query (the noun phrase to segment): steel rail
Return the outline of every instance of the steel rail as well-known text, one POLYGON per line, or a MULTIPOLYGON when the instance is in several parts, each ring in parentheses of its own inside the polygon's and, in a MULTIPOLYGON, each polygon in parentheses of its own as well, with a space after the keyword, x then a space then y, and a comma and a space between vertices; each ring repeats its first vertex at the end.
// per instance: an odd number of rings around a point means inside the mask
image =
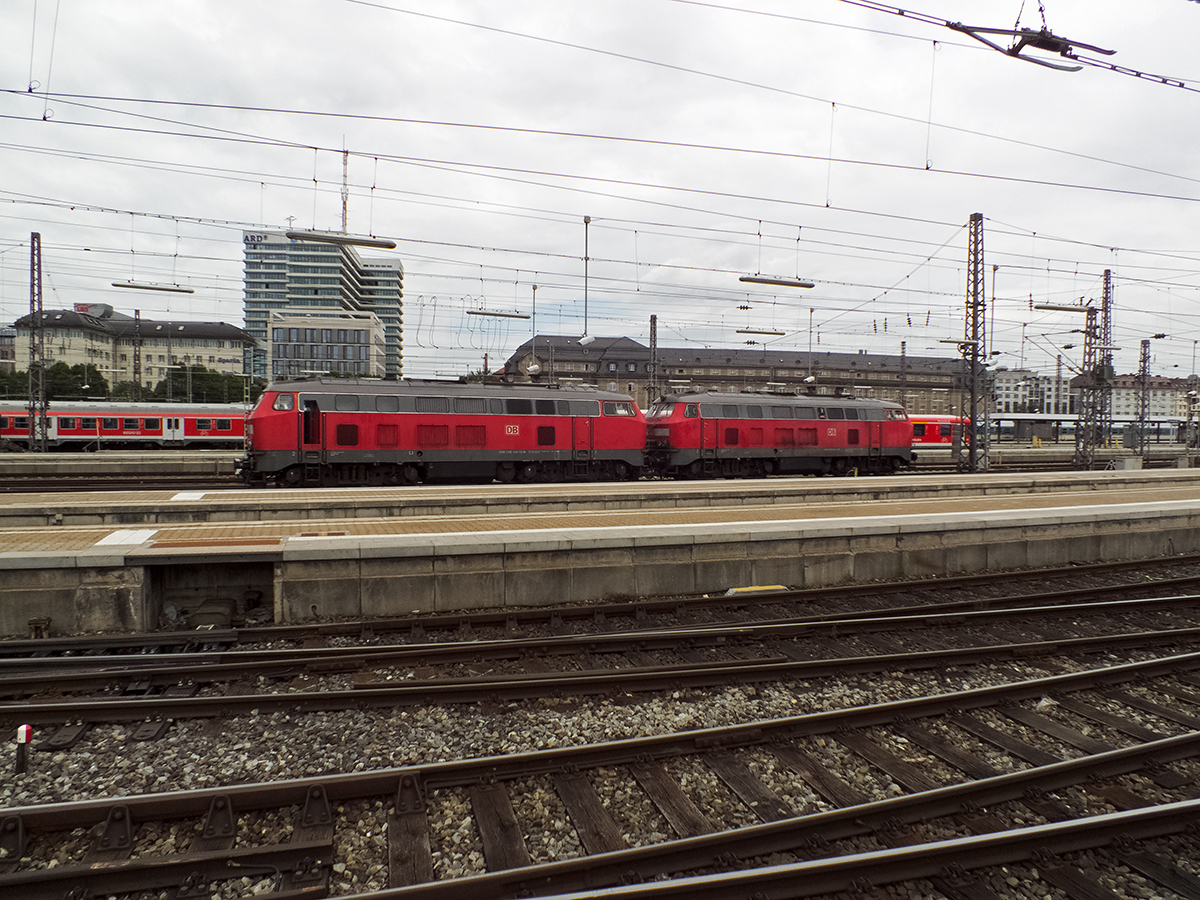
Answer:
POLYGON ((262 712, 324 712, 414 704, 498 702, 573 695, 674 690, 744 683, 841 676, 883 671, 1042 657, 1055 653, 1124 649, 1200 640, 1200 625, 1181 629, 932 651, 897 653, 875 656, 793 661, 778 657, 728 662, 683 663, 651 667, 553 672, 552 678, 545 673, 493 674, 478 677, 399 681, 386 686, 324 691, 298 691, 194 697, 127 696, 0 703, 0 721, 40 724, 74 721, 104 722, 221 717, 251 710, 262 712))
POLYGON ((1003 702, 1036 699, 1055 693, 1110 688, 1145 679, 1173 677, 1200 669, 1200 653, 1192 653, 988 687, 846 709, 647 737, 516 754, 283 781, 44 804, 0 809, 0 819, 19 816, 28 828, 89 827, 102 819, 118 801, 139 821, 204 814, 215 797, 226 796, 239 811, 301 804, 310 789, 323 786, 331 801, 365 798, 395 793, 403 777, 418 777, 428 789, 459 786, 497 778, 512 779, 556 772, 571 768, 597 768, 718 749, 730 749, 836 733, 842 729, 887 726, 904 717, 915 719, 995 706, 1003 702))
POLYGON ((10 694, 28 693, 53 688, 61 691, 102 688, 119 679, 135 679, 146 687, 173 685, 185 681, 209 683, 245 677, 335 673, 390 666, 423 666, 519 659, 523 655, 569 656, 580 653, 619 653, 634 649, 643 651, 730 647, 801 638, 846 637, 883 631, 889 634, 948 625, 968 627, 1025 618, 1032 613, 1050 621, 1067 617, 1140 613, 1200 604, 1200 594, 1043 607, 1023 607, 891 617, 884 615, 796 622, 785 620, 738 625, 717 623, 642 631, 474 641, 452 641, 429 644, 397 644, 334 648, 302 648, 100 657, 89 656, 0 659, 0 691, 10 694))
MULTIPOLYGON (((627 602, 491 612, 466 611, 462 613, 305 624, 180 631, 117 636, 107 635, 58 637, 53 639, 21 639, 0 641, 0 658, 18 658, 18 654, 46 654, 49 650, 99 653, 106 650, 143 649, 159 646, 225 645, 322 637, 354 637, 414 629, 443 630, 534 624, 544 625, 556 618, 567 621, 670 615, 696 608, 745 608, 782 603, 806 603, 891 594, 960 589, 996 583, 996 573, 866 585, 845 585, 739 596, 711 595, 637 600, 627 602)), ((981 598, 854 612, 837 612, 796 618, 800 622, 882 615, 916 615, 997 608, 1038 599, 1062 600, 1066 598, 1186 585, 1200 582, 1200 574, 1117 585, 1077 588, 993 598, 981 598)), ((1158 565, 1200 564, 1200 555, 1195 555, 1003 573, 1008 581, 1052 579, 1144 569, 1158 565)))
MULTIPOLYGON (((706 900, 745 900, 750 896, 782 900, 861 891, 866 885, 877 886, 940 876, 949 871, 972 871, 1033 860, 1048 854, 1058 855, 1105 847, 1127 840, 1145 840, 1179 833, 1191 827, 1200 813, 1200 800, 1187 800, 1153 807, 952 840, 734 872, 566 893, 537 893, 544 900, 664 900, 702 897, 706 900)), ((422 892, 429 884, 374 892, 369 896, 377 899, 440 896, 422 892)), ((470 879, 460 879, 447 885, 461 887, 470 879)))
POLYGON ((682 687, 710 687, 730 684, 842 676, 898 669, 914 669, 1042 657, 1057 653, 1139 648, 1193 642, 1200 638, 1200 625, 1188 628, 926 651, 917 651, 868 656, 794 661, 778 655, 749 660, 670 664, 660 666, 555 672, 552 679, 544 673, 488 674, 472 678, 401 680, 376 687, 365 685, 350 690, 297 691, 194 697, 124 696, 0 703, 0 721, 21 719, 25 725, 70 721, 124 721, 224 716, 249 710, 310 712, 385 707, 402 704, 495 702, 613 692, 677 690, 682 687))
POLYGON ((550 891, 575 891, 621 884, 631 877, 646 880, 678 872, 728 865, 730 859, 745 860, 848 840, 904 825, 964 814, 966 810, 1022 800, 1037 791, 1048 793, 1082 785, 1091 779, 1120 777, 1153 766, 1200 756, 1200 732, 1192 732, 1158 741, 945 787, 733 830, 639 847, 439 882, 415 885, 382 894, 419 900, 487 900, 544 894, 550 891))

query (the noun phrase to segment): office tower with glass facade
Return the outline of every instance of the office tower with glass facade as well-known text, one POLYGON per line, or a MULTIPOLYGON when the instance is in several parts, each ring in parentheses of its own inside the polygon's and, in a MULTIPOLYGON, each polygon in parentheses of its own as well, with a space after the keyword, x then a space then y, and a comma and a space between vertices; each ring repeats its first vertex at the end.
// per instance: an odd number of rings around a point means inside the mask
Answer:
MULTIPOLYGON (((355 375, 403 376, 403 266, 398 260, 361 257, 353 245, 292 239, 281 231, 245 231, 243 236, 245 259, 245 330, 258 340, 261 351, 255 356, 254 373, 262 378, 272 374, 267 363, 285 358, 272 347, 272 317, 278 322, 283 317, 303 317, 308 328, 318 327, 321 319, 331 320, 326 328, 345 331, 348 316, 377 319, 383 334, 383 358, 361 359, 361 348, 350 357, 350 346, 338 346, 335 358, 306 359, 306 370, 355 375)), ((325 358, 336 352, 324 349, 325 358)))

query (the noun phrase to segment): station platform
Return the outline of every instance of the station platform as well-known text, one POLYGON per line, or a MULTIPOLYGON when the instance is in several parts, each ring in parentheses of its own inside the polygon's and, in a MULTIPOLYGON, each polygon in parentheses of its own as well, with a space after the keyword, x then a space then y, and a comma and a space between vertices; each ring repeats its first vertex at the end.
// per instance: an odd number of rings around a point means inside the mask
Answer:
POLYGON ((19 478, 52 478, 56 476, 101 478, 106 477, 174 477, 233 476, 235 462, 246 454, 240 450, 129 450, 123 451, 103 450, 95 452, 53 452, 43 453, 21 452, 0 453, 0 480, 8 482, 19 478))
MULTIPOLYGON (((1200 552, 1200 471, 1159 471, 852 479, 771 479, 762 481, 524 487, 501 496, 498 486, 328 491, 194 492, 124 495, 102 522, 54 521, 0 527, 0 635, 27 636, 31 619, 49 617, 51 633, 150 630, 209 604, 236 610, 260 603, 278 623, 334 617, 381 616, 686 594, 759 584, 813 587, 851 582, 1034 568, 1122 559, 1148 559, 1200 552), (239 520, 197 513, 208 505, 239 520)), ((72 494, 71 502, 81 510, 105 500, 72 494)))

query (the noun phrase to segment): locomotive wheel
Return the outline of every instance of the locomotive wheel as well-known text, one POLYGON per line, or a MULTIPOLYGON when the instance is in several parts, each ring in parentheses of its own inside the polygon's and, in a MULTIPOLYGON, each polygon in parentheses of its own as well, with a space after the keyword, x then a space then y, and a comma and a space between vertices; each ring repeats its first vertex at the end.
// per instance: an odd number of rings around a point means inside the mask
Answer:
POLYGON ((403 484, 417 484, 421 479, 419 470, 414 465, 405 465, 400 474, 400 479, 403 484))
POLYGON ((282 476, 282 482, 289 486, 295 486, 300 484, 302 480, 302 472, 299 466, 293 466, 285 470, 282 476))
POLYGON ((517 474, 517 480, 522 483, 531 483, 539 479, 539 466, 535 463, 527 463, 521 468, 517 474))
POLYGON ((510 483, 516 478, 516 468, 513 462, 503 462, 497 464, 495 477, 498 482, 505 483, 510 483))
POLYGON ((614 479, 620 481, 627 480, 629 476, 629 471, 630 467, 624 461, 618 460, 613 463, 612 472, 614 479))

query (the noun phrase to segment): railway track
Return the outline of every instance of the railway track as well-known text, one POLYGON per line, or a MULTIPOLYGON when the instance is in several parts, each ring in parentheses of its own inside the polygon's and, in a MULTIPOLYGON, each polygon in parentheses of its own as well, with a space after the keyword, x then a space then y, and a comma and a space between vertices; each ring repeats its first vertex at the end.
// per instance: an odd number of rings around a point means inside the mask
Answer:
MULTIPOLYGON (((0 809, 1 889, 12 896, 62 896, 69 887, 112 895, 168 888, 208 892, 210 882, 246 878, 279 896, 320 896, 335 885, 348 845, 378 884, 406 897, 503 898, 613 889, 618 896, 725 896, 811 896, 899 880, 926 879, 945 897, 1006 896, 991 887, 990 866, 1023 864, 1037 869, 1036 879, 1061 878, 1100 888, 1104 881, 1072 864, 1069 854, 1113 852, 1145 861, 1150 883, 1194 885, 1196 875, 1179 862, 1200 858, 1194 832, 1196 780, 1200 773, 1200 653, 1187 653, 805 714, 574 746, 314 777, 0 809)), ((1064 669, 1077 664, 1065 653, 1040 662, 1064 669)), ((946 671, 925 676, 936 685, 946 671)))

